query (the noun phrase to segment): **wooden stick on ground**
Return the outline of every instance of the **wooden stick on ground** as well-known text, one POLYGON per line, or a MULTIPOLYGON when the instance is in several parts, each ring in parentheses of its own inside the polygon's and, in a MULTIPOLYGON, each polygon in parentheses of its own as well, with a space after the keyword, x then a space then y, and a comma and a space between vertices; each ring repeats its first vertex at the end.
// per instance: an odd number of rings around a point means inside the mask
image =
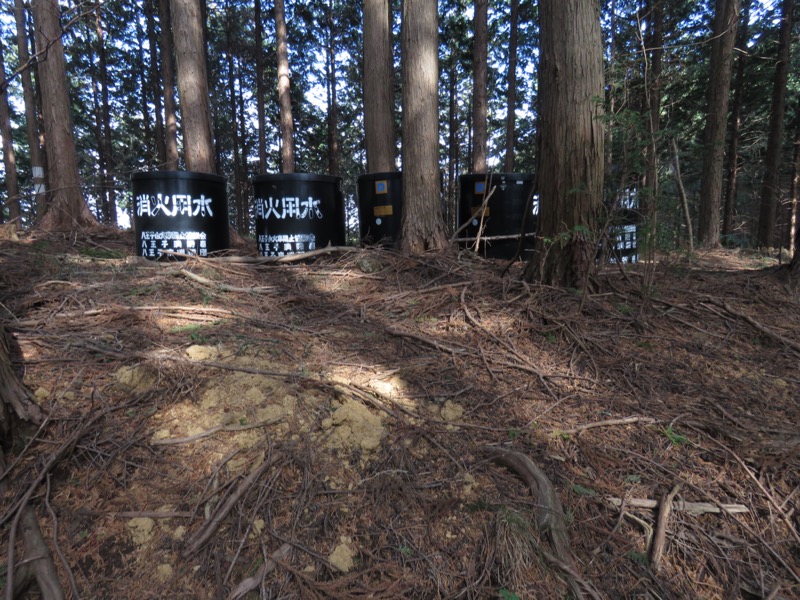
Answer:
POLYGON ((668 522, 672 509, 674 497, 678 494, 683 484, 677 483, 673 488, 665 497, 661 503, 656 528, 655 535, 651 549, 650 560, 653 569, 657 574, 661 567, 661 562, 664 552, 668 522))

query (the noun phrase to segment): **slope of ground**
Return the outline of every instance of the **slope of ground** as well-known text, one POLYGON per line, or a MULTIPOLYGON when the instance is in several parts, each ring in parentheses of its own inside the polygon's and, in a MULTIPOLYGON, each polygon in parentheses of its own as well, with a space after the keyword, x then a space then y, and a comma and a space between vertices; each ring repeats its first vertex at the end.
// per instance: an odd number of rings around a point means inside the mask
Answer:
POLYGON ((25 575, 24 565, 38 559, 23 542, 22 507, 33 509, 67 597, 131 599, 156 598, 800 598, 800 303, 768 258, 721 251, 598 272, 591 293, 522 284, 518 265, 502 278, 504 264, 462 255, 407 258, 386 250, 351 250, 283 264, 225 259, 154 263, 130 257, 133 241, 120 233, 79 238, 29 234, 19 241, 0 242, 0 312, 12 344, 12 365, 46 415, 41 426, 18 424, 16 445, 7 449, 3 485, 0 584, 25 575))

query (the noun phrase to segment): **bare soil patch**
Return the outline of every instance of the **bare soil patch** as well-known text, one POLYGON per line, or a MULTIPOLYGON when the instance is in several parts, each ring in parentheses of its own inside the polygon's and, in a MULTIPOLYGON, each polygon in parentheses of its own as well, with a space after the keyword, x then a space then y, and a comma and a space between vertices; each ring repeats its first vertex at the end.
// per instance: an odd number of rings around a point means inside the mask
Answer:
POLYGON ((0 313, 12 346, 12 366, 46 415, 43 425, 17 424, 17 444, 7 449, 0 540, 0 584, 36 558, 23 543, 18 517, 24 505, 34 510, 67 597, 131 599, 156 598, 800 598, 800 301, 768 257, 721 251, 602 270, 590 294, 520 283, 520 264, 501 277, 505 264, 462 254, 408 258, 386 250, 355 249, 283 265, 220 259, 154 263, 135 259, 129 235, 96 233, 88 237, 24 234, 19 241, 0 241, 0 313))

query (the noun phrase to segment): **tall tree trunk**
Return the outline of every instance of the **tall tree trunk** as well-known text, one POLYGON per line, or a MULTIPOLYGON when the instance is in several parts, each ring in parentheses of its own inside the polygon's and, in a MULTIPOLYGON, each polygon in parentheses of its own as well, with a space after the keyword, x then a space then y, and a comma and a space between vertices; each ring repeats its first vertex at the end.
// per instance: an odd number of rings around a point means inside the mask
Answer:
POLYGON ((506 140, 504 168, 505 172, 514 172, 515 149, 516 111, 517 79, 516 73, 519 17, 519 0, 511 0, 510 31, 509 42, 508 84, 507 95, 506 140))
POLYGON ((97 175, 98 183, 97 204, 95 212, 98 219, 103 223, 107 223, 108 213, 108 200, 104 184, 107 167, 103 130, 102 110, 100 97, 101 93, 97 66, 98 60, 91 42, 87 46, 89 69, 91 80, 92 102, 94 121, 94 129, 97 157, 97 175))
POLYGON ((487 124, 488 68, 488 0, 475 0, 474 13, 473 73, 473 125, 474 129, 472 171, 476 173, 487 172, 487 124))
MULTIPOLYGON (((144 33, 140 19, 135 19, 136 41, 138 50, 132 70, 138 75, 139 83, 138 87, 142 122, 142 130, 143 139, 148 140, 148 145, 154 139, 153 132, 153 125, 150 113, 150 95, 155 93, 149 84, 146 54, 144 46, 144 33)), ((156 160, 155 154, 149 154, 148 161, 156 160)))
POLYGON ((769 247, 775 244, 775 230, 777 215, 780 161, 784 134, 784 122, 790 51, 793 10, 793 0, 783 0, 782 5, 777 61, 775 71, 771 106, 769 130, 760 199, 760 208, 756 241, 759 247, 769 247))
POLYGON ((4 205, 9 207, 9 220, 14 222, 16 227, 20 228, 20 197, 15 153, 13 146, 13 139, 10 115, 10 108, 8 100, 4 58, 4 47, 0 39, 0 125, 3 149, 3 160, 5 171, 5 179, 7 198, 4 204, 0 206, 0 222, 3 222, 4 205))
POLYGON ((161 76, 163 91, 166 153, 164 167, 169 170, 177 170, 179 158, 177 140, 177 112, 175 98, 175 72, 172 52, 173 52, 171 21, 170 0, 157 0, 159 9, 160 32, 159 41, 161 56, 161 76))
POLYGON ((720 233, 720 218, 724 141, 728 109, 732 64, 732 54, 739 14, 740 0, 716 0, 707 99, 707 115, 703 138, 703 159, 701 176, 700 205, 698 233, 698 244, 706 246, 714 247, 719 245, 720 233))
POLYGON ((364 104, 365 136, 368 172, 390 172, 396 169, 395 161, 397 152, 394 116, 394 77, 392 43, 392 33, 390 22, 389 0, 365 0, 363 4, 364 68, 364 104))
POLYGON ((601 120, 602 106, 596 99, 604 95, 603 51, 600 25, 599 4, 593 0, 562 0, 540 3, 540 115, 541 147, 539 151, 538 182, 540 204, 538 234, 533 254, 524 271, 524 279, 555 285, 580 288, 585 287, 596 256, 599 208, 602 202, 604 159, 604 132, 601 120))
MULTIPOLYGON (((657 142, 660 128, 662 59, 663 55, 663 0, 650 0, 648 6, 647 30, 648 34, 646 48, 649 59, 645 66, 645 117, 647 124, 648 137, 645 149, 645 174, 642 184, 643 189, 642 200, 639 207, 643 220, 652 219, 655 215, 659 187, 658 172, 658 146, 657 142)), ((649 234, 645 244, 645 248, 652 248, 653 227, 648 227, 649 234)))
POLYGON ((795 123, 796 125, 795 136, 793 144, 793 155, 790 194, 791 215, 789 233, 789 248, 794 260, 797 260, 800 253, 800 227, 798 227, 798 220, 800 217, 800 114, 796 114, 795 123))
POLYGON ((336 45, 335 30, 334 7, 333 0, 329 0, 327 17, 328 25, 327 63, 327 89, 328 117, 328 175, 339 175, 338 115, 338 108, 336 92, 337 81, 336 76, 336 45))
POLYGON ((160 166, 166 163, 166 147, 162 109, 162 100, 163 94, 161 90, 160 72, 158 62, 158 44, 153 5, 159 0, 143 0, 149 50, 149 82, 154 105, 155 121, 155 135, 157 162, 160 166))
POLYGON ((255 53, 256 75, 256 98, 258 129, 258 169, 259 173, 266 173, 267 168, 266 151, 266 119, 265 102, 266 92, 264 76, 265 63, 264 59, 263 36, 263 21, 261 0, 255 0, 254 10, 255 30, 255 53))
POLYGON ((184 146, 186 167, 190 171, 209 173, 215 173, 214 150, 206 65, 206 58, 200 0, 171 0, 172 22, 178 77, 178 84, 181 106, 184 146))
POLYGON ((94 226, 97 222, 83 198, 80 186, 75 143, 73 136, 69 94, 64 53, 61 37, 60 9, 56 0, 31 0, 37 35, 37 51, 43 54, 39 64, 39 74, 46 139, 46 143, 51 150, 48 154, 51 196, 48 208, 39 224, 44 229, 62 231, 94 226))
POLYGON ((731 110, 729 140, 726 154, 727 166, 727 177, 724 197, 722 231, 723 238, 730 235, 732 231, 732 224, 737 192, 737 183, 739 168, 739 154, 738 149, 741 126, 745 69, 747 64, 747 45, 749 37, 749 19, 751 0, 743 0, 741 18, 735 46, 737 53, 736 75, 734 80, 733 103, 731 110))
POLYGON ((291 97, 291 85, 288 58, 287 35, 284 0, 274 0, 274 11, 276 26, 276 49, 278 68, 278 93, 280 109, 280 124, 282 139, 281 155, 282 173, 295 173, 295 154, 291 97))
POLYGON ((441 208, 439 168, 438 83, 438 17, 436 0, 404 0, 401 37, 403 72, 403 211, 400 246, 405 253, 421 253, 428 250, 439 251, 446 248, 447 242, 441 208))
POLYGON ((236 208, 235 226, 239 234, 244 233, 244 216, 241 211, 243 187, 241 183, 241 177, 242 171, 241 167, 240 148, 241 140, 238 125, 238 103, 236 87, 236 71, 234 62, 233 9, 229 0, 226 3, 226 47, 228 75, 229 117, 232 130, 233 176, 233 187, 234 193, 233 204, 236 208))
MULTIPOLYGON (((25 109, 27 138, 28 140, 31 166, 31 175, 35 197, 35 204, 32 210, 32 217, 40 218, 44 213, 46 207, 45 180, 45 158, 41 143, 34 88, 31 73, 33 67, 22 69, 21 80, 25 109)), ((18 53, 20 66, 28 65, 30 61, 28 28, 23 0, 15 0, 15 13, 18 53)))
POLYGON ((455 231, 459 228, 458 218, 457 180, 459 153, 459 129, 457 87, 457 61, 454 48, 450 56, 448 91, 449 102, 448 119, 448 174, 447 179, 445 223, 448 231, 455 231))
MULTIPOLYGON (((240 226, 240 234, 247 235, 250 231, 250 220, 248 192, 248 163, 247 158, 250 154, 246 133, 248 120, 245 109, 245 102, 242 91, 242 86, 240 85, 237 91, 238 115, 238 127, 240 139, 241 154, 242 158, 239 165, 240 174, 239 179, 241 188, 239 194, 240 203, 239 212, 242 216, 240 226)), ((237 62, 237 72, 240 78, 242 77, 242 62, 241 58, 237 62)))
MULTIPOLYGON (((103 149, 104 161, 101 175, 102 179, 103 215, 103 222, 113 226, 117 225, 116 204, 116 192, 113 177, 115 169, 111 131, 111 123, 107 55, 105 47, 105 34, 101 20, 101 12, 97 11, 95 15, 95 21, 98 47, 99 79, 101 85, 100 108, 100 120, 102 133, 101 138, 101 145, 103 149)), ((153 93, 157 95, 156 89, 153 93)))

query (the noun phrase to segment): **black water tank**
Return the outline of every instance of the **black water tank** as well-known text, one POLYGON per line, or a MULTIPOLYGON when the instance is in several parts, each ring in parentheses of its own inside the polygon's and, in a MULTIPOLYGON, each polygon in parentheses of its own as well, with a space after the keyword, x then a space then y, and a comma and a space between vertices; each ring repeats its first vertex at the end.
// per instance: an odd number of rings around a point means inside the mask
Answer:
POLYGON ((400 233, 402 213, 402 172, 380 172, 360 175, 357 182, 358 196, 360 237, 362 244, 371 245, 376 244, 393 245, 400 233))
MULTIPOLYGON (((478 250, 479 254, 494 258, 510 259, 515 255, 519 242, 519 236, 528 199, 536 179, 533 174, 511 173, 493 173, 491 174, 468 174, 459 176, 459 226, 468 222, 466 229, 459 234, 459 238, 471 240, 466 242, 467 247, 474 247, 474 240, 480 231, 481 240, 478 250), (486 196, 493 188, 494 190, 481 216, 480 209, 486 196)), ((533 249, 538 213, 538 203, 532 202, 526 225, 522 259, 533 249)))
POLYGON ((267 174, 254 177, 253 181, 258 251, 261 256, 282 256, 306 252, 331 245, 342 246, 346 242, 344 201, 341 177, 300 173, 285 174, 267 174))
POLYGON ((229 245, 228 209, 225 178, 214 174, 180 171, 152 171, 134 173, 131 178, 131 188, 133 199, 133 223, 136 237, 137 255, 153 259, 159 258, 163 250, 189 255, 206 256, 212 252, 228 249, 229 245))

